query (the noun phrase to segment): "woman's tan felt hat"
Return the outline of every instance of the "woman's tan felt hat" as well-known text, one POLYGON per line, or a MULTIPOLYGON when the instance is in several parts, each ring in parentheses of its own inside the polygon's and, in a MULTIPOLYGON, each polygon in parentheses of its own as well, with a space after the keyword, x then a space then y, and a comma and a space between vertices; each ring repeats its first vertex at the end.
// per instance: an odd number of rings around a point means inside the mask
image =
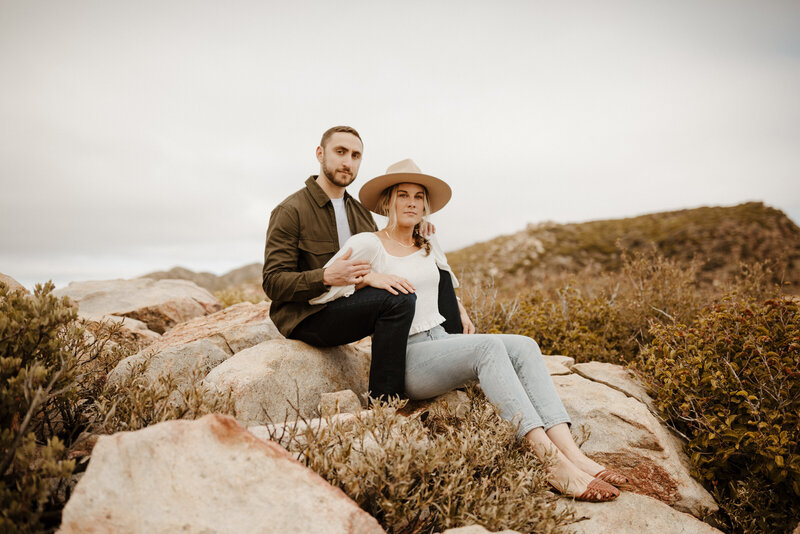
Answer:
POLYGON ((452 191, 449 185, 440 179, 422 173, 417 165, 410 159, 406 159, 388 166, 386 174, 374 178, 365 183, 359 192, 359 201, 371 211, 381 215, 386 215, 376 211, 378 200, 381 193, 386 188, 399 183, 414 183, 424 186, 428 193, 428 200, 432 214, 437 211, 448 203, 452 195, 452 191))

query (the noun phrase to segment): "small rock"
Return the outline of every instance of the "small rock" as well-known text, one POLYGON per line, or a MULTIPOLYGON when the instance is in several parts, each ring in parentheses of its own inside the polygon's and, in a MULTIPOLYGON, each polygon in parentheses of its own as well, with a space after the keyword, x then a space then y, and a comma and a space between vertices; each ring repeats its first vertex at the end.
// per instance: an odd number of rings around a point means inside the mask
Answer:
POLYGON ((575 364, 574 358, 560 355, 544 355, 544 361, 551 376, 560 375, 566 375, 571 373, 571 367, 575 364))
POLYGON ((318 407, 320 415, 325 416, 333 415, 339 413, 357 413, 362 410, 362 406, 357 395, 351 390, 344 390, 332 393, 322 393, 318 407))

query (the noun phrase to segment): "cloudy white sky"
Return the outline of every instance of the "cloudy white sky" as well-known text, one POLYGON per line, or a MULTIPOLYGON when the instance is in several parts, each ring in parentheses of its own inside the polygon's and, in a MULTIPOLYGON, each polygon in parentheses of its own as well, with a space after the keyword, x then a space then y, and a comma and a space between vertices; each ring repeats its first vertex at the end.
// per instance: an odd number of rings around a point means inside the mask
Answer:
POLYGON ((658 211, 760 200, 800 220, 800 2, 682 1, 404 1, 242 1, 0 0, 0 270, 27 285, 52 278, 59 286, 73 280, 131 277, 177 265, 219 273, 262 259, 265 228, 271 209, 319 169, 313 152, 323 131, 334 124, 353 125, 365 140, 364 162, 352 190, 394 162, 411 156, 424 171, 448 180, 454 188, 453 202, 434 218, 445 249, 454 249, 547 220, 566 222, 631 216, 658 211))

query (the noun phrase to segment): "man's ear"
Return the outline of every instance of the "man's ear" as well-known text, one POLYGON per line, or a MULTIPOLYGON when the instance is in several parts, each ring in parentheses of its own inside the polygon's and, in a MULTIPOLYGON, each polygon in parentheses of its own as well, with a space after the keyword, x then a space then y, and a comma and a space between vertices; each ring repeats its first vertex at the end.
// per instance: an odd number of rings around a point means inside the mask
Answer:
POLYGON ((319 145, 316 149, 316 156, 319 162, 322 163, 323 153, 323 148, 320 146, 319 145))

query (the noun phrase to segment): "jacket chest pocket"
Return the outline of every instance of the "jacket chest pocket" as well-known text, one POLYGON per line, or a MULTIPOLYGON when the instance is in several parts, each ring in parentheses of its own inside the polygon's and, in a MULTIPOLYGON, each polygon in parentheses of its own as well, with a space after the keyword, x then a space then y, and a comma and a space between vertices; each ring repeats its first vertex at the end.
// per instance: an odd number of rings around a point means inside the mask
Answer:
POLYGON ((321 268, 339 250, 333 241, 327 240, 320 240, 304 238, 299 240, 298 247, 301 251, 299 260, 302 265, 299 266, 301 270, 307 270, 321 268))

